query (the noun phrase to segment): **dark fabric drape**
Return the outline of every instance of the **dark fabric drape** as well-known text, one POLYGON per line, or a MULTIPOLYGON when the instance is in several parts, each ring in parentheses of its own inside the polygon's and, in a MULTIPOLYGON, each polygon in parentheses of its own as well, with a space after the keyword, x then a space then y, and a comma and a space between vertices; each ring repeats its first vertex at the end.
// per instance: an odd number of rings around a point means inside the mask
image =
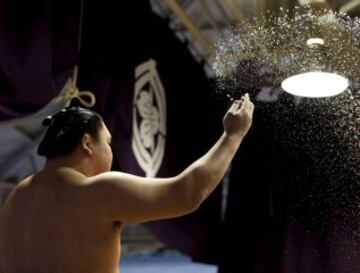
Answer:
MULTIPOLYGON (((218 263, 222 273, 245 272, 267 273, 272 272, 286 273, 303 272, 313 273, 326 272, 359 272, 359 224, 358 187, 359 177, 347 167, 347 158, 356 151, 346 149, 338 135, 333 132, 320 107, 318 112, 308 108, 292 107, 290 102, 285 100, 269 105, 257 103, 253 127, 243 143, 233 163, 230 175, 230 188, 225 221, 220 221, 221 188, 219 188, 197 212, 185 217, 146 224, 166 245, 176 248, 197 260, 218 263), (326 146, 316 130, 309 139, 294 138, 309 126, 309 122, 318 124, 318 128, 326 128, 325 135, 331 139, 336 148, 326 146), (318 163, 325 164, 327 159, 330 163, 342 167, 333 172, 324 171, 318 163), (316 148, 324 153, 313 153, 316 148), (284 106, 278 110, 277 105, 284 106)), ((186 44, 180 42, 167 27, 167 23, 154 15, 146 1, 135 0, 131 1, 85 1, 81 55, 76 54, 79 12, 80 1, 38 1, 2 0, 0 6, 0 120, 6 120, 31 114, 40 109, 61 90, 75 63, 79 63, 79 88, 93 91, 97 99, 96 109, 104 118, 113 136, 114 141, 115 169, 139 175, 145 175, 135 159, 131 146, 133 109, 134 69, 150 59, 154 60, 166 94, 167 112, 167 129, 165 155, 157 176, 168 176, 175 175, 207 150, 220 134, 224 104, 214 98, 201 66, 194 61, 187 50, 186 44)))
MULTIPOLYGON (((167 109, 167 126, 165 156, 158 174, 161 177, 176 175, 206 151, 221 133, 222 105, 212 95, 209 83, 204 74, 202 65, 196 63, 185 45, 176 38, 165 22, 152 13, 148 4, 141 1, 134 1, 126 4, 126 11, 131 17, 119 16, 119 12, 125 8, 124 4, 110 1, 105 4, 94 1, 88 3, 85 11, 86 17, 84 23, 84 45, 80 60, 81 73, 80 77, 82 86, 86 89, 95 91, 97 99, 96 110, 102 113, 113 134, 115 155, 118 163, 118 169, 139 175, 144 175, 131 150, 133 98, 135 77, 134 72, 136 67, 151 58, 156 62, 159 75, 165 90, 167 109)), ((221 198, 219 189, 198 212, 188 216, 175 219, 146 224, 166 245, 180 250, 184 253, 197 258, 213 261, 217 242, 217 232, 220 222, 220 204, 221 198)))
POLYGON ((75 1, 25 1, 19 0, 9 1, 5 0, 0 2, 0 121, 26 116, 45 106, 49 100, 57 95, 65 83, 76 60, 76 44, 78 8, 80 4, 75 1))
MULTIPOLYGON (((124 2, 108 1, 85 1, 82 34, 82 45, 80 55, 76 52, 77 45, 80 1, 37 1, 31 4, 18 0, 1 3, 0 81, 1 86, 0 111, 1 120, 5 120, 28 115, 40 109, 56 96, 69 76, 75 63, 79 62, 79 90, 92 90, 97 100, 95 108, 104 118, 113 136, 113 149, 116 160, 115 169, 139 175, 145 175, 134 157, 131 147, 133 102, 135 75, 135 68, 150 59, 154 60, 165 91, 167 108, 167 126, 165 156, 157 176, 163 177, 175 175, 204 153, 221 133, 222 108, 212 96, 209 84, 204 74, 202 65, 197 63, 189 53, 187 47, 176 38, 165 22, 152 13, 149 3, 145 1, 128 1, 124 2)), ((216 233, 220 223, 220 191, 216 191, 199 211, 189 216, 146 224, 166 245, 176 248, 191 256, 213 261, 216 242, 216 233)), ((74 99, 73 104, 79 103, 74 99)))

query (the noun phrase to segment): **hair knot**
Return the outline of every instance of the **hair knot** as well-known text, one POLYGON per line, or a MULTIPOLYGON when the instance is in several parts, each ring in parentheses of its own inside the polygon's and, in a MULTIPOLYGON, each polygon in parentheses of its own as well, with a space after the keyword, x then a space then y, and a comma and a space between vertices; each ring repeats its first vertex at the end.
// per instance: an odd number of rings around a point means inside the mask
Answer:
POLYGON ((53 116, 49 116, 45 118, 42 123, 43 126, 49 127, 54 123, 54 119, 53 116))

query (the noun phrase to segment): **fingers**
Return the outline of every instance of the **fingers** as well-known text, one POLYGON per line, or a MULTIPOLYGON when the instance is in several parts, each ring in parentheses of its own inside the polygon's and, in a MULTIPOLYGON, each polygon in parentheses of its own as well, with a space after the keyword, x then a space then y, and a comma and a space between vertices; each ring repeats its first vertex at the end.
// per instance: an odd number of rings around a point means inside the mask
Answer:
POLYGON ((249 94, 247 92, 242 98, 244 102, 249 102, 250 100, 249 94))
POLYGON ((242 96, 240 100, 236 100, 234 101, 229 109, 229 112, 233 112, 234 113, 242 109, 243 107, 248 109, 253 110, 254 106, 252 102, 250 100, 249 94, 247 93, 243 96, 242 96))
POLYGON ((240 111, 242 107, 243 108, 249 109, 249 110, 253 111, 254 107, 254 105, 251 101, 248 93, 247 92, 244 96, 243 95, 241 99, 242 101, 241 108, 239 109, 240 111))
POLYGON ((232 104, 229 110, 231 112, 235 112, 241 107, 242 101, 240 100, 235 100, 232 104))
POLYGON ((250 100, 249 97, 248 93, 245 94, 245 95, 241 97, 242 104, 243 106, 247 105, 250 100))

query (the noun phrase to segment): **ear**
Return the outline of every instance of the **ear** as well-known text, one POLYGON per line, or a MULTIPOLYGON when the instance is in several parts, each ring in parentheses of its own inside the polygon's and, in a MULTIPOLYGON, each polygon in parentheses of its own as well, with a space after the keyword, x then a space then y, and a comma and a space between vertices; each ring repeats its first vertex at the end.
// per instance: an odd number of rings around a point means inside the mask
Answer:
POLYGON ((93 148, 91 136, 89 134, 85 133, 82 139, 82 144, 81 142, 82 146, 81 144, 83 150, 84 150, 86 154, 91 155, 93 154, 93 148))

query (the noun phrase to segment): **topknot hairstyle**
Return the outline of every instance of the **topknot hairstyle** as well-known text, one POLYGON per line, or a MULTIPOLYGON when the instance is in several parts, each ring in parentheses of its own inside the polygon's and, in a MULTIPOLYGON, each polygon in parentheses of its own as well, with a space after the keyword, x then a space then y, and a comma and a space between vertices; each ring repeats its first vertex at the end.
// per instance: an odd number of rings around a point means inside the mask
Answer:
POLYGON ((99 131, 102 126, 103 121, 100 115, 91 110, 79 107, 68 107, 63 109, 59 112, 52 116, 49 116, 43 120, 42 125, 48 127, 46 133, 37 150, 38 155, 48 158, 53 158, 58 156, 62 156, 70 154, 82 140, 84 134, 88 133, 97 140, 99 139, 99 131))

